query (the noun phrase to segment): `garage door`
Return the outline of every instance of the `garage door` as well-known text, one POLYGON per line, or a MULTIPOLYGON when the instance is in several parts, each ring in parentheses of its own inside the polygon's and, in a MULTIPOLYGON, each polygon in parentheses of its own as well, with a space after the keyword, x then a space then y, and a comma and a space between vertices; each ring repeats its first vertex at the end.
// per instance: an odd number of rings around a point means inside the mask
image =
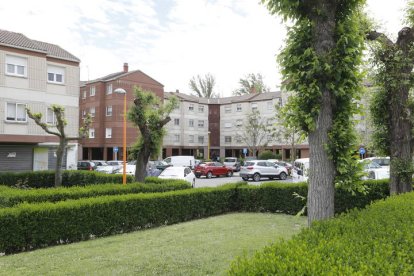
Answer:
POLYGON ((5 146, 1 145, 0 148, 0 172, 13 171, 31 171, 33 167, 33 146, 23 145, 9 145, 5 146))

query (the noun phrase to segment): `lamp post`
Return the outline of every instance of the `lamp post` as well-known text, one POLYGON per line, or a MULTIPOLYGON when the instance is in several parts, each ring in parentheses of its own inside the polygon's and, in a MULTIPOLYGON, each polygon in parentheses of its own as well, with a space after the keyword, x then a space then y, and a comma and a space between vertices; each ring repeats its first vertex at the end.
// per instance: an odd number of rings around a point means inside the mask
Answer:
POLYGON ((126 115, 127 117, 126 110, 126 90, 125 90, 122 88, 118 88, 114 90, 114 92, 120 94, 124 94, 124 109, 123 128, 123 185, 126 185, 126 115))
POLYGON ((207 160, 210 160, 210 133, 212 132, 208 131, 208 141, 207 156, 207 160))

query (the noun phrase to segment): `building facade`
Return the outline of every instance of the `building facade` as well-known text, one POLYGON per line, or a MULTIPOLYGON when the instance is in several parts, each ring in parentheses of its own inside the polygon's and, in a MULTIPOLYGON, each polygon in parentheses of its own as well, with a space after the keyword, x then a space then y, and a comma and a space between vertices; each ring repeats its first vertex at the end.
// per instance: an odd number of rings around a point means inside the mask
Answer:
MULTIPOLYGON (((242 137, 248 114, 254 111, 259 111, 261 120, 270 128, 277 124, 275 117, 275 106, 283 104, 286 100, 281 92, 271 92, 267 93, 251 94, 240 96, 208 99, 191 96, 181 93, 173 92, 171 93, 165 93, 165 101, 174 96, 178 98, 180 102, 179 107, 171 113, 171 120, 167 126, 167 134, 164 140, 163 153, 163 157, 174 155, 192 155, 202 158, 226 157, 231 156, 240 157, 252 155, 247 150, 248 146, 242 137)), ((288 140, 280 139, 269 134, 265 141, 261 142, 260 150, 268 150, 281 155, 283 159, 290 159, 292 146, 288 140)), ((303 144, 295 145, 296 154, 296 158, 309 156, 309 147, 305 140, 303 144)))
MULTIPOLYGON (((57 45, 30 39, 23 34, 0 30, 0 163, 0 171, 21 171, 54 169, 56 162, 56 149, 59 141, 56 136, 48 134, 26 115, 26 107, 35 113, 43 113, 43 122, 53 125, 56 121, 50 107, 54 104, 59 104, 65 108, 65 117, 68 123, 65 129, 67 136, 77 136, 79 129, 78 117, 79 79, 80 72, 79 67, 80 60, 76 57, 57 45)), ((65 156, 64 165, 66 169, 76 169, 76 165, 78 149, 78 143, 69 143, 65 156)))
MULTIPOLYGON (((139 70, 129 71, 128 63, 125 63, 122 71, 108 75, 98 79, 82 83, 80 88, 79 107, 79 122, 90 112, 93 122, 89 131, 89 136, 81 141, 81 154, 80 159, 89 160, 122 160, 123 143, 124 96, 127 100, 127 110, 133 104, 134 96, 134 87, 136 86, 155 93, 162 100, 164 96, 164 90, 163 85, 146 74, 139 70), (115 93, 116 88, 121 88, 125 90, 127 94, 121 94, 115 93)), ((127 136, 127 147, 130 147, 136 141, 139 134, 138 128, 128 121, 126 134, 127 136)))

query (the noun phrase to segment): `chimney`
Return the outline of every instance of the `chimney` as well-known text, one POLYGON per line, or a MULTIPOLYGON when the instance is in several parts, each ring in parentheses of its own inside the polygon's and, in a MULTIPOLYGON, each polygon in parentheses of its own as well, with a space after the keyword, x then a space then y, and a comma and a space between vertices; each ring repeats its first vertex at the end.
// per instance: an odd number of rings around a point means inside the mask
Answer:
POLYGON ((174 92, 179 93, 179 89, 175 89, 177 90, 174 92))
POLYGON ((123 72, 126 72, 124 73, 128 72, 128 63, 124 63, 123 68, 123 72))

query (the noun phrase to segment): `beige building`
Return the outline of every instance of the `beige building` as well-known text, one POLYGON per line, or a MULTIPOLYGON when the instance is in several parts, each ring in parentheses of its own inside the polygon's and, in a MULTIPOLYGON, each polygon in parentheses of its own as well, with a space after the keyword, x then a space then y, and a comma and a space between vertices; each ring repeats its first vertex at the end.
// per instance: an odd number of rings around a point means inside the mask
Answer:
MULTIPOLYGON (((28 117, 25 110, 26 106, 34 113, 42 112, 44 122, 52 125, 56 122, 54 115, 50 108, 54 103, 65 107, 65 114, 68 124, 65 130, 68 136, 77 136, 79 128, 78 120, 79 88, 79 59, 57 45, 30 39, 23 34, 0 30, 0 171, 20 171, 53 169, 56 163, 56 149, 58 142, 56 136, 47 134, 28 117)), ((75 142, 70 144, 67 150, 64 164, 66 169, 75 169, 79 145, 75 142)))

